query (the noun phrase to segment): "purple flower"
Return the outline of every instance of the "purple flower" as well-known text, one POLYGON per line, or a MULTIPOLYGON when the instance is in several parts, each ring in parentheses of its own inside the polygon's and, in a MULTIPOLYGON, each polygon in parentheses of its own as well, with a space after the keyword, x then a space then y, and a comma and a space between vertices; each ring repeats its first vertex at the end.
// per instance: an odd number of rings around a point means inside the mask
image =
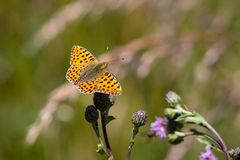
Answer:
POLYGON ((152 123, 151 124, 150 130, 157 136, 158 136, 162 139, 166 138, 167 136, 166 130, 167 124, 167 120, 166 118, 156 117, 156 120, 152 123))
POLYGON ((217 159, 213 153, 212 152, 210 148, 211 147, 205 147, 207 148, 203 151, 205 152, 202 152, 200 156, 200 160, 217 160, 217 159))

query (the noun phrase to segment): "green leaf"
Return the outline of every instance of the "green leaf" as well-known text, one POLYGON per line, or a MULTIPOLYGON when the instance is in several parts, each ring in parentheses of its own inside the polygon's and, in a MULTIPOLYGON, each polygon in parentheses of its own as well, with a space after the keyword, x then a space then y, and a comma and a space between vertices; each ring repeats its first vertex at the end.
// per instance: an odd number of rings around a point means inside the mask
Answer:
POLYGON ((196 113, 182 115, 178 117, 175 121, 177 121, 181 123, 191 123, 199 125, 204 124, 206 121, 201 115, 195 112, 196 113))
POLYGON ((111 121, 116 119, 118 117, 116 116, 108 115, 106 118, 106 124, 110 123, 111 121))
POLYGON ((167 108, 164 110, 164 114, 167 118, 171 119, 175 119, 173 118, 178 117, 176 115, 180 116, 182 114, 180 113, 175 109, 171 108, 167 108))
POLYGON ((174 145, 177 144, 181 143, 184 139, 184 137, 187 135, 183 132, 175 131, 174 133, 170 134, 168 134, 168 139, 169 143, 174 144, 174 145))
POLYGON ((215 140, 211 137, 207 135, 198 135, 196 138, 199 142, 206 145, 211 147, 213 149, 217 151, 223 152, 222 151, 219 147, 216 142, 214 143, 215 140))
POLYGON ((106 156, 108 156, 104 149, 104 146, 102 144, 98 144, 98 147, 96 151, 98 153, 101 155, 106 156))

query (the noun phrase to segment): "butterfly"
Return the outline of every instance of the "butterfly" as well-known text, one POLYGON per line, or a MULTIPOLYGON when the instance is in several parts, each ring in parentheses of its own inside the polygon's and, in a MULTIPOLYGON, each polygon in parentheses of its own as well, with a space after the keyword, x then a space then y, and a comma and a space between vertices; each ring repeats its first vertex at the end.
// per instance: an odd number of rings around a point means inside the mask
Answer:
POLYGON ((115 96, 120 95, 122 91, 121 85, 114 75, 107 70, 108 63, 106 62, 100 62, 86 49, 80 46, 76 45, 74 46, 73 46, 71 50, 70 65, 71 65, 66 74, 66 79, 71 83, 76 86, 81 93, 89 94, 97 92, 114 95, 115 96))

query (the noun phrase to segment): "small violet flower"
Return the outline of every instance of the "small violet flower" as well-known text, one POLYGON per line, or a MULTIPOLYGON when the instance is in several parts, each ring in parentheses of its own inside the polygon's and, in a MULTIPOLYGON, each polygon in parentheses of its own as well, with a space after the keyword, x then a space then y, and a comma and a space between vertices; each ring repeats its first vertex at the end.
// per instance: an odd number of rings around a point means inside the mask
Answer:
POLYGON ((161 137, 159 138, 163 139, 167 137, 166 126, 167 128, 167 120, 166 118, 156 117, 156 120, 152 123, 151 124, 150 130, 155 134, 155 136, 161 137))
POLYGON ((213 154, 210 148, 211 147, 206 147, 205 151, 201 153, 200 158, 199 160, 217 160, 216 156, 213 154))

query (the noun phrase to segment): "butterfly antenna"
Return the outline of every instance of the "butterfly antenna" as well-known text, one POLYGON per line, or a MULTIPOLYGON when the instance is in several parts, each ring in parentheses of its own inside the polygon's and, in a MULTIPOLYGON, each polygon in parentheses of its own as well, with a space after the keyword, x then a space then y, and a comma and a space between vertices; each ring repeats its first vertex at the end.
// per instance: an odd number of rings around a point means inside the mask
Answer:
POLYGON ((116 63, 117 62, 121 62, 125 60, 125 58, 119 57, 111 59, 108 61, 108 64, 116 63))

